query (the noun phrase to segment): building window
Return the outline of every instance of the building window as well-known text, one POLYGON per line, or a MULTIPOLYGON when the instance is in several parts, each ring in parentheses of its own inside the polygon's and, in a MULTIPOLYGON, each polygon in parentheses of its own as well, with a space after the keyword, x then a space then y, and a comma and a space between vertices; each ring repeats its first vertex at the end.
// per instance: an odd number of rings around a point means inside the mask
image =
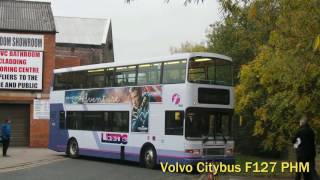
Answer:
POLYGON ((71 47, 71 53, 74 54, 75 52, 75 47, 71 47))

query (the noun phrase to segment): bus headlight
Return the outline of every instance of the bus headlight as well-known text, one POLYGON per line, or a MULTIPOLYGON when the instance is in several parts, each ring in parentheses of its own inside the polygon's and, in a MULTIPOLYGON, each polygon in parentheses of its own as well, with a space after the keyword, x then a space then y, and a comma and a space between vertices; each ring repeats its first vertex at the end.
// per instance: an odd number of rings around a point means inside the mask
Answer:
POLYGON ((186 149, 185 152, 188 153, 192 154, 193 155, 200 155, 200 149, 186 149))

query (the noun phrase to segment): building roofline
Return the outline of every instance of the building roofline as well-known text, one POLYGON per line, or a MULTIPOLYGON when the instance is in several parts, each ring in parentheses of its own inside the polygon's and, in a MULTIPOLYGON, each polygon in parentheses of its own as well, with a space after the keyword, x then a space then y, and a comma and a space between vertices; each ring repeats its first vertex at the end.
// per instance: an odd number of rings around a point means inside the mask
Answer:
POLYGON ((104 45, 106 44, 97 45, 91 44, 82 44, 70 43, 66 43, 56 42, 56 46, 67 47, 76 47, 74 48, 78 47, 82 48, 81 47, 85 48, 90 47, 96 48, 100 48, 104 45))
MULTIPOLYGON (((12 20, 14 16, 10 15, 16 13, 14 12, 10 14, 6 10, 2 17, 8 18, 4 20, 5 22, 0 29, 0 31, 14 32, 29 33, 56 33, 56 28, 54 22, 53 14, 51 6, 51 2, 47 1, 43 1, 15 0, 1 0, 1 4, 7 5, 9 4, 20 4, 21 6, 16 7, 13 5, 13 7, 20 9, 20 8, 25 10, 27 12, 31 11, 33 9, 28 7, 33 7, 38 6, 43 8, 44 10, 40 12, 43 12, 42 16, 36 13, 31 12, 38 16, 36 16, 26 20, 30 21, 29 20, 33 23, 37 22, 41 23, 39 22, 45 23, 41 21, 41 20, 45 20, 46 25, 42 26, 46 28, 40 28, 38 27, 42 25, 37 24, 37 27, 26 26, 20 25, 22 24, 17 25, 17 23, 13 24, 11 23, 10 27, 9 29, 7 24, 6 20, 9 21, 7 19, 11 17, 10 21, 11 20, 12 20), (44 18, 44 14, 49 18, 44 18), (39 21, 35 21, 38 20, 42 19, 39 21), (46 23, 49 22, 49 24, 46 23)), ((22 15, 18 15, 18 16, 13 19, 16 21, 25 20, 22 15)), ((11 5, 10 6, 11 10, 12 9, 11 5)))
POLYGON ((14 33, 12 32, 21 33, 46 33, 55 34, 57 33, 56 29, 55 31, 43 31, 29 30, 25 30, 9 29, 1 29, 0 27, 0 31, 3 32, 7 32, 14 33))
MULTIPOLYGON (((51 4, 51 2, 47 1, 36 1, 22 0, 16 0, 13 1, 19 2, 33 3, 38 3, 41 4, 39 3, 46 4, 51 4)), ((14 0, 2 0, 3 1, 12 1, 14 0)))
POLYGON ((54 15, 54 17, 63 18, 68 18, 72 19, 70 18, 84 19, 91 19, 104 20, 108 20, 111 18, 103 18, 101 17, 97 18, 85 17, 71 16, 60 16, 54 15))
POLYGON ((106 24, 102 38, 102 40, 101 44, 106 44, 108 36, 108 34, 112 27, 111 26, 111 19, 107 19, 107 24, 106 24))
MULTIPOLYGON (((65 39, 59 38, 57 40, 57 44, 65 45, 70 44, 75 44, 83 46, 97 46, 95 47, 101 46, 107 43, 108 34, 112 27, 111 22, 111 18, 100 18, 82 17, 62 16, 56 16, 52 17, 55 19, 55 25, 59 24, 60 20, 62 21, 60 22, 68 21, 72 21, 73 19, 76 21, 90 22, 91 23, 95 21, 96 21, 102 24, 101 29, 102 30, 101 37, 98 37, 94 43, 90 44, 88 44, 88 42, 83 44, 78 42, 77 43, 67 42, 63 42, 62 40, 66 41, 65 39)), ((61 33, 64 34, 64 32, 63 28, 58 29, 56 25, 56 29, 57 33, 61 33)), ((60 34, 56 35, 60 38, 60 34)))

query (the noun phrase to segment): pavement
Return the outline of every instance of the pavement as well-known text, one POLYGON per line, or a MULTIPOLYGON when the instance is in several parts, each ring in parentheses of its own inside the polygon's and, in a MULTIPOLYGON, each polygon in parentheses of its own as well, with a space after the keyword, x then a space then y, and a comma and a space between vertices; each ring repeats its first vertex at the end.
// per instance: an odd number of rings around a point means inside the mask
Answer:
POLYGON ((64 153, 60 153, 50 150, 46 148, 40 148, 18 147, 9 147, 8 152, 7 150, 8 157, 3 157, 2 154, 2 148, 0 145, 0 153, 1 151, 0 158, 0 173, 5 172, 23 169, 29 168, 51 163, 57 161, 61 161, 66 159, 64 155, 64 153))

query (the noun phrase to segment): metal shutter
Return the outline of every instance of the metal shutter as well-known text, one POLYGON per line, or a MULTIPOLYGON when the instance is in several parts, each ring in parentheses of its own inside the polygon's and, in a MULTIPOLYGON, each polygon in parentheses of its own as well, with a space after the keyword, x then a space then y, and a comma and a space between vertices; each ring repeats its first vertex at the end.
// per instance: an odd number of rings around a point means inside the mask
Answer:
POLYGON ((9 117, 11 119, 12 123, 12 135, 10 145, 13 146, 28 146, 29 144, 29 122, 30 114, 29 105, 21 104, 0 104, 0 121, 1 125, 4 122, 5 118, 9 117))

